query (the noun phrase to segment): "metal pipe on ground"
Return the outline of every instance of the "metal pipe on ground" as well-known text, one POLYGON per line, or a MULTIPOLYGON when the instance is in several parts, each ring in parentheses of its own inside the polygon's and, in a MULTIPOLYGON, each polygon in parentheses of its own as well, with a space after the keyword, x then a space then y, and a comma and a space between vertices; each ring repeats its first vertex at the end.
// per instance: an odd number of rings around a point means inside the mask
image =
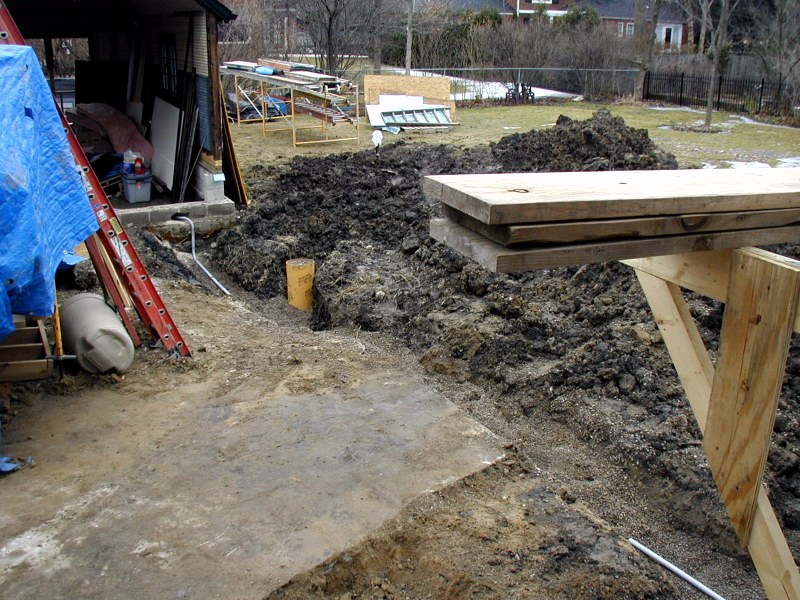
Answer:
POLYGON ((195 227, 193 222, 186 214, 178 213, 172 216, 172 219, 188 222, 190 226, 191 236, 191 250, 192 258, 198 266, 216 285, 225 295, 230 295, 230 293, 208 270, 199 260, 196 254, 195 227))
POLYGON ((714 600, 725 600, 724 598, 659 555, 634 539, 629 537, 628 542, 633 546, 650 558, 676 575, 688 583, 714 600))

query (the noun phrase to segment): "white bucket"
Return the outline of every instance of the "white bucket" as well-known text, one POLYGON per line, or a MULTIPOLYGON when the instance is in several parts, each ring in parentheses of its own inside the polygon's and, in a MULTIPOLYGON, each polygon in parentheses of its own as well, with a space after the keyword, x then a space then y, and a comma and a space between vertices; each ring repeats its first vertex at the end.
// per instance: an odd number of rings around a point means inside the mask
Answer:
POLYGON ((90 293, 81 293, 70 298, 62 304, 60 310, 62 334, 65 352, 76 355, 79 365, 85 370, 91 373, 106 373, 112 371, 123 374, 132 364, 134 356, 134 349, 132 341, 119 317, 106 303, 102 296, 90 293))

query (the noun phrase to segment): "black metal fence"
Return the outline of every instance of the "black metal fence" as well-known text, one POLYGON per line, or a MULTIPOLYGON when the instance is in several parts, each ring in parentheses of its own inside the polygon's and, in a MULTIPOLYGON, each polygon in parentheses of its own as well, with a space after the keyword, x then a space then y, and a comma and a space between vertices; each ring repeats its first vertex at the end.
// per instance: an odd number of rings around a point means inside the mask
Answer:
POLYGON ((717 78, 680 74, 648 72, 645 77, 643 98, 657 100, 677 105, 704 108, 707 102, 709 86, 713 86, 713 103, 715 110, 721 110, 756 114, 787 115, 798 112, 796 108, 797 99, 792 91, 779 84, 769 82, 765 79, 749 79, 721 77, 717 78))

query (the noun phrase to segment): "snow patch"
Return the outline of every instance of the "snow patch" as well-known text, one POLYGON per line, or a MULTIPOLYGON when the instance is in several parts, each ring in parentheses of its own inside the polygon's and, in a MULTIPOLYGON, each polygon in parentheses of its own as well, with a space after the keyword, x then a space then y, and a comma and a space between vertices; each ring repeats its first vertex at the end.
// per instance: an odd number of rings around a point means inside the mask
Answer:
POLYGON ((689 107, 677 106, 650 106, 648 107, 650 110, 663 111, 678 111, 702 114, 705 112, 698 109, 694 109, 689 107))
POLYGON ((61 554, 63 544, 54 538, 54 534, 34 528, 19 535, 6 542, 0 549, 0 581, 5 581, 5 577, 13 568, 26 564, 33 568, 40 569, 44 575, 49 576, 60 570, 68 569, 70 565, 70 560, 61 554))
MULTIPOLYGON (((422 71, 411 70, 410 73, 415 76, 436 77, 446 77, 452 81, 460 83, 465 89, 465 91, 449 95, 451 100, 498 99, 505 99, 509 88, 507 84, 496 82, 487 82, 422 71)), ((534 94, 534 98, 551 98, 576 99, 577 95, 543 88, 529 88, 534 94)), ((398 73, 405 73, 404 69, 384 69, 398 73)))

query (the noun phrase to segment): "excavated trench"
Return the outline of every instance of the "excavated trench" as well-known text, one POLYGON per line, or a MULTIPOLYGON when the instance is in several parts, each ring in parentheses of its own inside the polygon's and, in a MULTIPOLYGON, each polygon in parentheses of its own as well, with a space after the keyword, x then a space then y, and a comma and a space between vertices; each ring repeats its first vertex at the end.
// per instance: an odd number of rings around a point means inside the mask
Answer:
MULTIPOLYGON (((278 172, 256 167, 248 176, 255 207, 236 229, 221 234, 209 249, 214 263, 243 288, 265 298, 284 294, 286 259, 303 256, 316 260, 315 305, 308 324, 315 329, 346 327, 390 335, 418 354, 426 370, 492 390, 493 397, 534 421, 541 416, 571 425, 579 436, 618 461, 657 475, 661 482, 652 489, 654 502, 676 503, 674 526, 721 533, 723 552, 739 553, 722 512, 708 517, 703 500, 716 493, 698 442, 699 433, 659 333, 631 270, 617 262, 508 275, 492 274, 428 237, 428 221, 440 212, 421 192, 421 177, 431 174, 652 169, 678 168, 674 157, 659 150, 644 131, 630 128, 603 109, 584 122, 561 117, 552 129, 510 135, 496 144, 467 150, 446 146, 391 143, 378 156, 369 151, 316 158, 298 157, 278 172), (677 502, 670 490, 681 490, 677 502)), ((800 488, 798 446, 800 355, 796 342, 791 351, 766 477, 773 502, 791 541, 800 529, 800 488)), ((715 353, 723 307, 707 299, 690 294, 686 295, 708 348, 715 353)), ((776 249, 789 256, 800 256, 800 247, 787 244, 776 249)))

